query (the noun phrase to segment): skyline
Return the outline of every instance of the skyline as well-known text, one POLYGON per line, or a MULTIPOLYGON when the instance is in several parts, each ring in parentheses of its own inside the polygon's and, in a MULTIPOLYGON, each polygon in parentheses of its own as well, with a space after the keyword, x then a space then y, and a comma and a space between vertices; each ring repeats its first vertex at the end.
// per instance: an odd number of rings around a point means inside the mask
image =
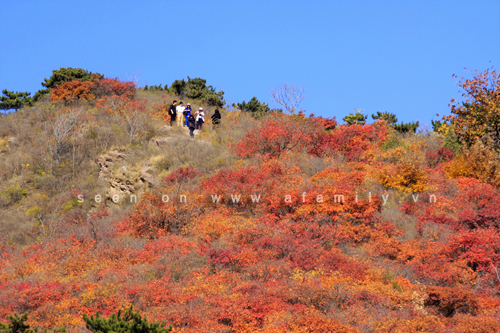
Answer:
POLYGON ((448 105, 452 98, 460 100, 460 90, 453 75, 471 77, 463 69, 482 71, 500 63, 499 30, 495 19, 500 10, 500 3, 489 1, 474 3, 463 1, 422 2, 418 4, 387 1, 375 4, 367 1, 333 3, 318 1, 311 5, 301 1, 283 2, 214 2, 190 1, 179 3, 168 1, 153 1, 140 4, 130 1, 100 3, 96 1, 68 3, 61 1, 41 2, 5 1, 0 18, 2 31, 9 31, 9 51, 0 55, 0 89, 34 92, 42 88, 40 83, 51 75, 53 70, 65 67, 81 68, 124 80, 140 76, 139 86, 165 84, 171 85, 177 79, 201 77, 218 90, 223 90, 227 105, 249 100, 254 96, 273 107, 270 91, 283 83, 305 88, 305 98, 299 108, 323 117, 335 116, 338 121, 356 109, 364 109, 370 123, 372 113, 387 111, 396 114, 400 122, 418 121, 424 126, 450 112, 448 105))

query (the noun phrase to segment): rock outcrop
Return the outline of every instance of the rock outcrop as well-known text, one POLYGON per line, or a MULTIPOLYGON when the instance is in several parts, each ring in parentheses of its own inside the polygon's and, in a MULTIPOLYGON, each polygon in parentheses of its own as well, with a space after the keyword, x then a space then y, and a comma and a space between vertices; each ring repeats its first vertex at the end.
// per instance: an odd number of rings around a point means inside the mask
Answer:
POLYGON ((139 168, 133 166, 128 163, 126 154, 114 151, 100 156, 98 160, 100 167, 99 177, 105 180, 110 184, 106 192, 106 197, 113 202, 118 203, 122 202, 124 198, 128 197, 132 194, 138 194, 155 185, 155 181, 153 171, 148 164, 139 168))

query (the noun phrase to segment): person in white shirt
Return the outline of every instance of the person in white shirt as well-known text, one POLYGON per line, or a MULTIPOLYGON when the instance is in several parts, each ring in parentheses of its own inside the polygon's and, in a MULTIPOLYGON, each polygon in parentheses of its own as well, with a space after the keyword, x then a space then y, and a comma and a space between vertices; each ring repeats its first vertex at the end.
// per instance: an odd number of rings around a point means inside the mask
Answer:
POLYGON ((196 122, 196 129, 201 130, 202 128, 202 126, 205 121, 205 115, 202 107, 200 107, 197 113, 196 122))
POLYGON ((181 100, 179 104, 176 108, 177 113, 176 122, 178 127, 182 127, 183 125, 184 115, 183 117, 183 112, 185 108, 182 101, 181 100))

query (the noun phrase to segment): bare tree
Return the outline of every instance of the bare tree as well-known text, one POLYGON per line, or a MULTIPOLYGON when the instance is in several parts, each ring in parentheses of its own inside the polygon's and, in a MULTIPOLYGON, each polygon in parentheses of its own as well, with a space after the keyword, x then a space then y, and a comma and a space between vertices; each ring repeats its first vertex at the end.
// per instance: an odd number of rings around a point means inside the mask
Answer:
POLYGON ((134 108, 128 112, 125 112, 122 117, 123 125, 126 132, 129 136, 129 142, 132 143, 138 131, 143 124, 143 122, 140 116, 142 111, 136 108, 134 108))
POLYGON ((287 111, 291 114, 295 114, 298 106, 305 97, 303 94, 304 92, 303 86, 297 89, 292 85, 285 84, 281 84, 275 89, 271 91, 271 95, 274 102, 284 107, 286 111, 287 111))
POLYGON ((37 212, 35 216, 39 223, 40 238, 39 239, 41 244, 44 241, 52 241, 57 235, 62 227, 64 223, 64 217, 61 213, 61 205, 57 205, 57 206, 53 208, 52 212, 45 216, 42 211, 37 212))
POLYGON ((83 137, 82 135, 85 130, 85 124, 83 121, 83 116, 85 113, 83 108, 72 108, 55 116, 50 120, 46 122, 46 131, 51 138, 48 142, 49 150, 54 161, 55 159, 58 164, 62 154, 67 151, 71 143, 73 147, 73 155, 77 141, 81 141, 83 137))
POLYGON ((139 87, 139 85, 141 77, 142 70, 138 72, 136 72, 130 73, 126 71, 125 71, 127 78, 127 80, 134 83, 135 87, 139 87))
POLYGON ((132 143, 142 125, 143 125, 143 120, 141 116, 144 112, 144 104, 142 103, 132 101, 128 99, 121 98, 120 96, 113 96, 107 100, 107 108, 115 117, 119 118, 122 124, 123 128, 129 137, 129 142, 132 143))

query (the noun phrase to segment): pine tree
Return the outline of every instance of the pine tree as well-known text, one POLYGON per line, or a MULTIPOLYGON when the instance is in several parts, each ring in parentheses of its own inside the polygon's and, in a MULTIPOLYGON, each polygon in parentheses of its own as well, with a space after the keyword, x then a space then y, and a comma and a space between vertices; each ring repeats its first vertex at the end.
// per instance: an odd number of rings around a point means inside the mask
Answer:
POLYGON ((0 110, 9 110, 13 109, 16 111, 26 105, 33 106, 33 98, 31 97, 29 92, 15 92, 4 89, 2 92, 4 96, 0 96, 0 110))
POLYGON ((377 120, 382 120, 386 121, 388 125, 394 125, 398 120, 395 114, 387 112, 382 112, 378 111, 376 115, 374 114, 371 115, 372 119, 377 120))
POLYGON ((183 79, 181 80, 175 80, 172 84, 169 89, 169 92, 179 96, 182 98, 184 98, 186 93, 187 88, 187 84, 185 80, 183 79))
POLYGON ((343 118, 343 119, 348 125, 352 125, 356 124, 359 125, 363 125, 366 123, 367 115, 362 114, 362 110, 356 109, 356 112, 352 114, 350 114, 343 118))
POLYGON ((417 121, 418 122, 405 123, 401 122, 401 124, 396 124, 393 126, 396 131, 400 133, 406 133, 410 132, 415 133, 417 129, 419 126, 419 122, 417 121))
POLYGON ((237 106, 240 110, 247 112, 251 112, 251 114, 255 117, 259 117, 268 112, 272 110, 268 107, 268 104, 259 102, 259 101, 255 96, 247 103, 244 101, 233 106, 237 106))
POLYGON ((37 101, 41 98, 49 93, 50 93, 50 89, 46 88, 48 89, 42 89, 36 92, 34 96, 33 95, 33 100, 36 101, 37 101))
POLYGON ((25 322, 28 318, 28 314, 19 315, 16 313, 13 315, 6 315, 10 322, 5 324, 0 322, 0 333, 35 333, 37 329, 33 329, 27 324, 25 322))
POLYGON ((210 105, 218 107, 222 107, 225 103, 223 98, 224 94, 224 91, 217 92, 215 88, 211 86, 206 86, 206 80, 201 78, 193 78, 188 77, 188 81, 182 80, 178 80, 174 81, 168 91, 179 96, 183 99, 187 97, 191 99, 200 100, 210 105))
POLYGON ((71 81, 75 79, 79 79, 83 81, 88 81, 92 79, 93 75, 97 75, 100 79, 104 76, 102 74, 89 72, 86 70, 79 68, 61 68, 58 70, 54 70, 50 78, 49 79, 45 78, 41 85, 49 89, 56 87, 65 82, 71 81))
POLYGON ((108 319, 101 317, 98 312, 94 317, 93 315, 89 317, 84 313, 83 318, 85 320, 87 328, 95 333, 167 333, 171 331, 172 327, 164 328, 164 323, 153 322, 149 324, 146 318, 142 318, 138 311, 134 313, 132 305, 122 315, 122 311, 120 309, 117 314, 111 314, 108 319))
MULTIPOLYGON (((26 322, 28 318, 28 314, 24 313, 23 315, 19 315, 16 313, 13 315, 7 315, 8 320, 9 318, 9 323, 0 323, 0 333, 36 333, 39 331, 38 327, 31 328, 26 322)), ((66 329, 63 327, 51 331, 51 333, 65 333, 66 329)), ((50 332, 46 330, 43 332, 47 333, 50 332)))

